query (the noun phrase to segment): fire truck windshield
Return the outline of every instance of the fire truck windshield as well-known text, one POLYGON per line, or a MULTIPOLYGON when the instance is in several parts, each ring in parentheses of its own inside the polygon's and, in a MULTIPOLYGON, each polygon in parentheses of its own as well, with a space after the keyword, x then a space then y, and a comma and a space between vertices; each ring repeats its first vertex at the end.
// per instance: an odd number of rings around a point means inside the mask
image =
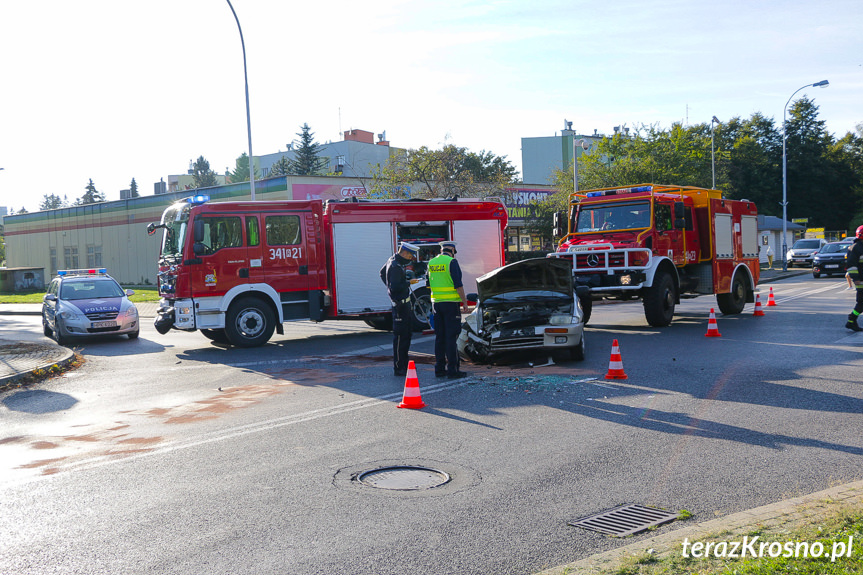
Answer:
POLYGON ((161 225, 165 228, 162 244, 162 256, 170 258, 178 258, 182 255, 189 216, 190 203, 173 205, 166 210, 163 215, 161 225))
POLYGON ((651 219, 650 214, 650 202, 645 201, 641 202, 621 204, 617 202, 592 206, 583 204, 579 207, 574 233, 578 233, 638 229, 644 229, 650 226, 651 219))

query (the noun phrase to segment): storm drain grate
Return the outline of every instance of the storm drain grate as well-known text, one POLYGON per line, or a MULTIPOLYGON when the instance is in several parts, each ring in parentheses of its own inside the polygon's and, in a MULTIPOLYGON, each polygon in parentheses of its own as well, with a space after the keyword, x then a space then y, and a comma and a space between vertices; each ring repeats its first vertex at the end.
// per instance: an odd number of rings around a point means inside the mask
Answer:
POLYGON ((651 527, 670 522, 677 518, 677 514, 654 508, 638 505, 623 505, 616 508, 569 523, 569 525, 595 531, 616 537, 622 537, 641 532, 651 527))

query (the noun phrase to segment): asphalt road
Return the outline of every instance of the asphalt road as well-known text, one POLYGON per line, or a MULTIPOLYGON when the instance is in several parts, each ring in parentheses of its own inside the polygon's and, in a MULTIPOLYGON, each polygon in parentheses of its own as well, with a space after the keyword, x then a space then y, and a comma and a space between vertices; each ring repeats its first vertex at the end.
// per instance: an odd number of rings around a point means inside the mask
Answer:
MULTIPOLYGON (((102 340, 84 343, 85 364, 74 372, 31 389, 0 395, 0 573, 177 573, 528 574, 631 542, 568 526, 567 522, 628 502, 692 512, 697 520, 728 514, 861 478, 863 392, 860 375, 863 337, 841 328, 854 299, 841 278, 815 280, 807 276, 773 284, 777 307, 765 307, 766 317, 753 317, 751 304, 740 316, 717 316, 721 338, 704 338, 713 297, 685 300, 671 329, 647 328, 639 303, 596 306, 587 335, 587 361, 546 366, 547 357, 513 358, 510 365, 466 367, 475 377, 455 382, 435 380, 429 359, 432 338, 420 336, 415 345, 424 410, 397 409, 404 381, 391 376, 387 334, 349 323, 287 326, 292 333, 256 350, 220 349, 197 334, 143 332, 140 340, 102 340), (370 487, 355 480, 356 474, 389 465, 421 465, 447 473, 452 480, 432 489, 399 491, 370 487), (627 380, 605 381, 613 339, 618 339, 627 380)), ((40 337, 36 317, 29 334, 40 337)))

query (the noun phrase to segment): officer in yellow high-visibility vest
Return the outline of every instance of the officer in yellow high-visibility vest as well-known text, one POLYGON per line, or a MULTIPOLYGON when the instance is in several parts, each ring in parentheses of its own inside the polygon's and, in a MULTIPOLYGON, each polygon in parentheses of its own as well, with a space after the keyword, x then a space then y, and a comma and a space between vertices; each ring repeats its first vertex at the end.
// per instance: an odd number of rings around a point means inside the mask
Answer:
POLYGON ((458 262, 455 258, 456 250, 456 243, 452 241, 440 242, 442 253, 428 262, 429 284, 434 311, 435 345, 435 377, 446 377, 452 379, 464 378, 467 374, 459 370, 459 358, 457 348, 457 340, 461 330, 461 309, 468 312, 468 305, 462 281, 462 275, 458 262))

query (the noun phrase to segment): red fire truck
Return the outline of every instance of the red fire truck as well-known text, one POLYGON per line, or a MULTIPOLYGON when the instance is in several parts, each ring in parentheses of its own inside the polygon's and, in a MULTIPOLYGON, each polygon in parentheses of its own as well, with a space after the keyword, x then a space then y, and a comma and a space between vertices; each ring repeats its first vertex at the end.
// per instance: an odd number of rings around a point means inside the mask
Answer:
POLYGON ((430 292, 424 281, 425 263, 437 253, 438 241, 454 240, 460 243, 459 258, 467 291, 475 289, 475 279, 504 264, 504 230, 508 219, 504 205, 496 201, 438 200, 386 201, 342 201, 302 200, 243 202, 210 202, 206 196, 195 196, 173 204, 164 211, 160 223, 148 225, 148 234, 164 228, 159 261, 158 284, 161 300, 155 326, 163 334, 172 329, 201 332, 209 339, 242 347, 262 346, 276 332, 284 334, 283 322, 295 320, 359 319, 378 329, 389 329, 391 304, 378 272, 402 240, 420 245, 420 258, 407 273, 412 279, 415 329, 425 328, 431 308, 430 292))
POLYGON ((648 324, 659 327, 669 325, 680 298, 715 293, 719 310, 726 315, 740 313, 746 303, 754 301, 754 291, 759 279, 757 213, 755 204, 749 201, 723 199, 719 190, 667 185, 641 184, 625 188, 607 188, 581 191, 571 196, 567 234, 563 229, 563 214, 556 215, 555 234, 563 236, 555 257, 572 258, 575 285, 589 287, 591 292, 580 299, 588 319, 594 300, 609 298, 622 300, 641 298, 648 324))

